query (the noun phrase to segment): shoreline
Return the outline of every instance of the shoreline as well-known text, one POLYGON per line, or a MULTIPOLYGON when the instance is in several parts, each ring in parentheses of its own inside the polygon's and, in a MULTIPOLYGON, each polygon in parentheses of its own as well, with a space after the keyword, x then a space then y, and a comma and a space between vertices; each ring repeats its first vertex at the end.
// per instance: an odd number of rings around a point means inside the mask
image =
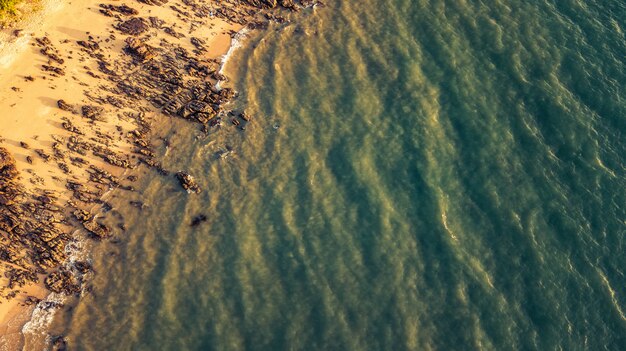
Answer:
MULTIPOLYGON (((0 304, 0 344, 33 345, 31 340, 25 340, 20 326, 27 326, 18 316, 33 314, 33 310, 54 310, 63 306, 45 304, 45 295, 80 296, 91 274, 89 260, 72 258, 72 247, 82 240, 114 240, 124 232, 123 214, 105 198, 112 192, 135 192, 133 185, 140 177, 169 176, 190 194, 198 190, 192 176, 180 171, 174 176, 160 165, 159 155, 167 151, 167 141, 152 126, 161 124, 159 129, 167 129, 169 122, 162 118, 174 118, 197 124, 206 135, 228 127, 243 129, 250 116, 222 108, 236 95, 232 89, 219 87, 226 80, 221 71, 235 48, 231 38, 242 30, 267 28, 270 22, 284 23, 284 18, 276 15, 261 17, 262 13, 273 10, 253 0, 246 4, 212 3, 210 8, 192 1, 182 3, 142 0, 123 5, 116 1, 91 1, 76 6, 48 0, 45 9, 27 22, 26 29, 16 33, 14 42, 0 47, 0 90, 5 96, 0 98, 0 116, 3 126, 0 137, 0 146, 15 157, 14 166, 19 173, 14 180, 23 201, 10 206, 31 206, 51 220, 49 226, 56 235, 52 241, 33 239, 51 250, 53 261, 38 261, 50 255, 27 246, 11 257, 20 257, 21 270, 37 272, 36 284, 21 280, 15 296, 0 304), (27 307, 19 304, 30 296, 37 302, 27 307)), ((45 343, 66 341, 49 335, 45 337, 45 343)), ((130 203, 141 208, 141 202, 130 203)))

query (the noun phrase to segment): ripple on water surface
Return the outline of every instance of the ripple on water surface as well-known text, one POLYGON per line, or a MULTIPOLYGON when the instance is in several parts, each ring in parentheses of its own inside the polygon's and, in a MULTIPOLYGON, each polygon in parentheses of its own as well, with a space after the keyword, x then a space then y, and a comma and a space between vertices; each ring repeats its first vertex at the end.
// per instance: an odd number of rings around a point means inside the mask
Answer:
POLYGON ((256 117, 245 133, 229 133, 193 141, 194 130, 184 129, 174 137, 167 167, 190 169, 206 191, 194 197, 176 190, 171 179, 151 178, 143 191, 150 208, 130 216, 126 243, 94 253, 98 269, 93 296, 84 299, 67 320, 71 342, 80 349, 479 349, 617 348, 624 340, 624 202, 624 104, 619 92, 624 91, 624 45, 621 20, 626 13, 618 1, 521 2, 373 1, 337 1, 265 33, 250 33, 244 45, 234 53, 225 69, 240 92, 240 103, 256 117), (228 145, 236 151, 228 159, 217 160, 213 154, 228 145), (209 220, 192 229, 191 218, 203 212, 209 220))

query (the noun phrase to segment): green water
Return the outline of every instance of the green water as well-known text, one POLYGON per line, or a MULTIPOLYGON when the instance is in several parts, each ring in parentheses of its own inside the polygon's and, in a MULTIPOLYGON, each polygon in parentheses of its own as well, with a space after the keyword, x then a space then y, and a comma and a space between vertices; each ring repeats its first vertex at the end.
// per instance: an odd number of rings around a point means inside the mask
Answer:
POLYGON ((84 350, 621 350, 626 346, 625 168, 626 164, 625 35, 626 4, 616 0, 560 1, 329 0, 326 7, 296 15, 291 25, 253 34, 225 67, 240 95, 237 108, 246 108, 255 118, 244 133, 230 129, 197 141, 195 126, 180 125, 166 160, 167 168, 191 170, 205 191, 198 196, 183 194, 171 178, 152 177, 142 189, 148 210, 128 210, 128 231, 120 244, 102 244, 93 256, 97 271, 93 290, 62 321, 72 349, 84 350), (217 160, 214 153, 228 145, 236 151, 229 158, 217 160), (204 213, 210 220, 194 229, 189 224, 193 216, 204 213))

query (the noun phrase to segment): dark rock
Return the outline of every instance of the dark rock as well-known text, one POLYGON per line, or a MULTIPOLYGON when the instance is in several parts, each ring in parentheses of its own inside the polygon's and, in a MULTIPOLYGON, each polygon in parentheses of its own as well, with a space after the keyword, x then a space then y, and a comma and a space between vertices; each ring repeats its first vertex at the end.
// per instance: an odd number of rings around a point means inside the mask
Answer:
POLYGON ((78 44, 86 49, 91 52, 99 50, 100 48, 99 44, 93 41, 77 41, 77 45, 78 44))
POLYGON ((63 336, 55 336, 51 338, 51 341, 52 345, 51 351, 66 351, 68 350, 67 341, 65 337, 63 336))
POLYGON ((199 193, 202 191, 201 190, 198 184, 197 184, 192 176, 184 172, 181 171, 176 173, 176 176, 180 183, 183 188, 184 189, 189 193, 199 193))
POLYGON ((43 162, 48 162, 51 158, 52 157, 43 150, 41 149, 35 149, 34 151, 45 161, 43 162))
POLYGON ((5 180, 9 180, 15 178, 18 174, 15 160, 11 154, 10 154, 6 148, 0 147, 0 178, 5 180))
POLYGON ((247 3, 255 7, 262 8, 275 8, 277 5, 277 0, 245 0, 247 3))
POLYGON ((73 265, 74 267, 79 273, 84 274, 92 270, 92 266, 89 262, 85 261, 75 261, 73 265))
POLYGON ((134 17, 117 25, 116 28, 125 34, 130 35, 136 36, 141 34, 147 31, 150 27, 147 22, 144 18, 134 17))
POLYGON ((106 162, 112 165, 123 168, 129 168, 127 169, 133 168, 129 160, 121 156, 111 153, 105 153, 94 151, 94 155, 99 157, 101 158, 106 162))
POLYGON ((150 5, 160 6, 168 2, 168 0, 137 0, 140 2, 150 5))
POLYGON ((195 115, 195 119, 199 122, 203 124, 205 124, 209 122, 209 120, 210 120, 216 116, 217 115, 213 112, 214 113, 198 113, 195 115))
POLYGON ((162 28, 162 27, 165 23, 166 22, 162 20, 157 17, 150 16, 149 19, 151 27, 158 29, 162 28))
POLYGON ((71 273, 65 270, 61 269, 61 270, 50 273, 46 278, 44 282, 46 288, 53 292, 58 293, 69 295, 80 292, 80 286, 71 273))
POLYGON ((52 73, 60 76, 64 76, 65 75, 65 71, 61 68, 48 65, 42 65, 42 69, 47 72, 51 72, 52 73))
POLYGON ((94 218, 83 223, 83 227, 88 231, 91 236, 97 239, 102 239, 107 238, 111 236, 111 229, 107 226, 103 224, 98 222, 94 218))
POLYGON ((104 112, 104 108, 97 106, 86 105, 81 108, 82 115, 83 117, 88 118, 94 120, 101 120, 102 115, 104 112))
POLYGON ((156 55, 155 49, 141 41, 140 39, 131 37, 126 39, 126 44, 125 51, 131 55, 139 61, 142 62, 148 61, 157 56, 156 55))
POLYGON ((43 38, 36 38, 35 40, 39 46, 43 46, 43 47, 52 45, 52 43, 49 38, 45 37, 41 37, 43 38))
POLYGON ((46 311, 52 309, 58 309, 64 307, 64 304, 53 301, 42 301, 40 307, 41 305, 41 309, 46 310, 46 311))
POLYGON ((24 302, 27 305, 33 305, 37 304, 42 300, 38 298, 33 296, 27 296, 24 302))
POLYGON ((75 114, 77 113, 76 108, 62 99, 57 101, 57 106, 62 110, 70 112, 75 114))
MULTIPOLYGON (((90 220, 90 216, 89 213, 85 211, 80 209, 76 209, 73 213, 74 217, 81 222, 86 222, 90 220)), ((72 187, 69 189, 73 190, 77 190, 77 188, 76 187, 72 187)))
POLYGON ((281 6, 283 7, 291 10, 294 11, 297 9, 293 0, 278 0, 281 6))
POLYGON ((206 46, 205 48, 206 43, 204 40, 194 37, 193 36, 190 40, 192 44, 193 45, 195 46, 197 50, 204 51, 206 51, 206 46))
POLYGON ((69 120, 70 119, 65 119, 63 123, 61 124, 64 129, 73 133, 80 135, 84 135, 84 132, 83 132, 78 128, 73 125, 69 120))
POLYGON ((7 287, 11 289, 17 287, 21 287, 27 284, 28 282, 37 281, 37 277, 35 273, 31 271, 26 269, 22 269, 14 267, 6 267, 5 270, 4 275, 8 280, 7 287))
POLYGON ((240 113, 239 117, 245 121, 248 122, 251 120, 251 116, 246 112, 245 111, 241 113, 240 113))
POLYGON ((64 61, 52 47, 45 47, 39 50, 45 56, 49 58, 50 60, 55 61, 59 64, 64 64, 64 61))
POLYGON ((217 117, 217 118, 212 119, 209 124, 210 127, 220 127, 221 125, 222 120, 221 117, 217 117))
POLYGON ((125 106, 126 105, 122 99, 112 96, 108 96, 106 99, 108 103, 115 107, 120 108, 124 108, 125 106))
POLYGON ((184 37, 185 35, 181 33, 175 31, 173 28, 169 27, 164 27, 163 30, 166 33, 178 39, 184 37))
POLYGON ((191 225, 193 227, 200 225, 202 223, 207 221, 208 219, 209 218, 205 215, 203 214, 195 216, 192 220, 191 225))
POLYGON ((120 5, 106 4, 100 4, 99 7, 105 10, 116 12, 121 14, 122 15, 126 16, 137 15, 138 11, 135 9, 128 6, 124 4, 120 5))
POLYGON ((184 118, 187 119, 191 118, 194 114, 201 113, 211 114, 213 117, 215 113, 209 104, 205 102, 197 100, 193 100, 188 103, 179 111, 179 115, 184 118))
POLYGON ((251 21, 247 23, 247 27, 252 30, 266 30, 269 26, 269 22, 265 21, 251 21))

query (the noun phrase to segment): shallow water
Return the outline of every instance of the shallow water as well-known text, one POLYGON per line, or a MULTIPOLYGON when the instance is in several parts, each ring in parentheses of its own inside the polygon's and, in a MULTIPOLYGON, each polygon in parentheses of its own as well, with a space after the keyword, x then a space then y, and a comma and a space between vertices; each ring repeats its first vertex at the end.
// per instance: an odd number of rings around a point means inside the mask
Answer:
POLYGON ((625 27, 626 8, 621 1, 519 1, 369 0, 365 1, 328 1, 328 7, 297 15, 293 23, 251 35, 225 67, 240 95, 237 108, 245 108, 255 117, 244 133, 228 129, 197 141, 195 126, 178 126, 165 162, 168 169, 189 169, 206 191, 197 196, 181 192, 172 178, 152 177, 141 187, 147 210, 125 209, 128 229, 120 244, 101 244, 94 253, 96 273, 93 291, 54 327, 68 334, 73 350, 160 350, 317 349, 321 350, 482 349, 619 349, 626 344, 625 171, 625 27), (197 227, 189 226, 193 217, 205 213, 210 220, 197 227), (218 160, 216 153, 230 146, 234 151, 228 158, 218 160))

